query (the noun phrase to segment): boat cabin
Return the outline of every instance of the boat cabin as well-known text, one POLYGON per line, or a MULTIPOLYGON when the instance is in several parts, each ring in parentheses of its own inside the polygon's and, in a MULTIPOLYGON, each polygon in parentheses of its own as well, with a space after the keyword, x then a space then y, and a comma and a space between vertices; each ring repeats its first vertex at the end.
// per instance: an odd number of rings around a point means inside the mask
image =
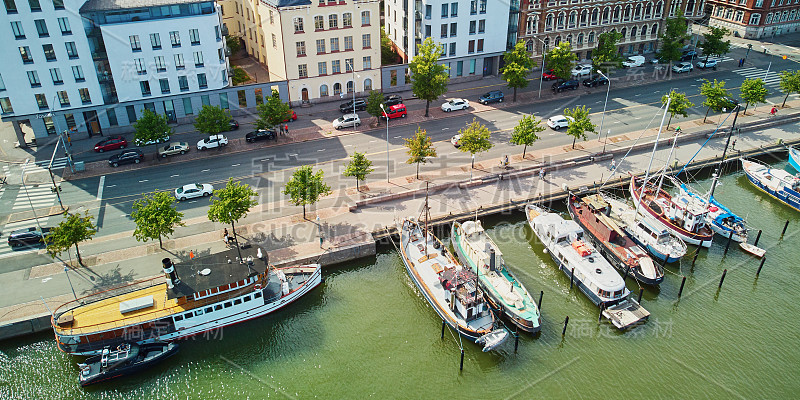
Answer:
POLYGON ((456 267, 454 268, 449 268, 441 272, 439 279, 442 286, 448 293, 448 299, 451 309, 455 312, 459 313, 467 322, 483 316, 488 310, 484 303, 482 295, 477 291, 477 275, 467 268, 456 267))

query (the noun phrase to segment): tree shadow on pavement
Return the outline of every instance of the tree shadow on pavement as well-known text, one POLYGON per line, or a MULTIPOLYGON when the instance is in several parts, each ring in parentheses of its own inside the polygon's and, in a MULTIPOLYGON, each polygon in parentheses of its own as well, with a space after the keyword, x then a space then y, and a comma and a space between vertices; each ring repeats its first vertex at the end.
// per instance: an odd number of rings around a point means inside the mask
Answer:
POLYGON ((94 292, 98 289, 107 288, 117 286, 119 286, 130 283, 134 281, 134 271, 132 270, 124 274, 122 273, 119 264, 116 267, 103 274, 98 274, 93 286, 95 287, 84 290, 83 294, 88 294, 94 292))

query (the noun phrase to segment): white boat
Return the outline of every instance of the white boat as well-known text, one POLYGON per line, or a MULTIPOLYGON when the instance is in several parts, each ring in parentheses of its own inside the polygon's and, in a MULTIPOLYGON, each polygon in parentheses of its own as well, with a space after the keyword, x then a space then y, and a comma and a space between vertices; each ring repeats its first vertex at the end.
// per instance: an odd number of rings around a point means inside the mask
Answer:
POLYGON ((758 162, 751 160, 741 159, 742 166, 749 181, 757 187, 772 197, 791 207, 796 210, 800 211, 800 178, 792 175, 788 172, 782 169, 771 168, 758 162))
POLYGON ((789 154, 789 162, 792 167, 797 171, 800 171, 800 150, 794 147, 790 147, 788 150, 789 154))
MULTIPOLYGON (((715 199, 710 193, 705 196, 701 196, 695 193, 685 184, 676 181, 671 177, 675 186, 679 187, 679 194, 675 196, 675 200, 680 203, 691 203, 695 206, 701 208, 706 208, 708 212, 705 215, 708 226, 716 233, 725 238, 730 238, 737 242, 747 242, 748 232, 745 221, 715 199)), ((719 178, 714 174, 713 180, 715 181, 719 178)))
POLYGON ((526 217, 530 226, 557 265, 591 301, 605 310, 603 314, 619 329, 626 329, 647 319, 651 314, 629 296, 630 292, 626 287, 622 278, 617 272, 595 249, 584 237, 584 232, 575 221, 563 219, 560 215, 547 211, 533 204, 527 204, 526 209, 526 217))
POLYGON ((484 351, 490 351, 509 336, 508 332, 503 328, 495 328, 495 318, 477 285, 477 276, 468 268, 463 267, 437 238, 413 218, 407 218, 397 227, 400 234, 400 251, 402 260, 411 279, 442 320, 464 337, 476 343, 483 337, 484 351))
POLYGON ((505 264, 501 251, 483 229, 480 221, 476 220, 463 222, 453 221, 451 238, 455 251, 462 263, 478 275, 480 285, 494 309, 500 310, 515 326, 524 331, 534 333, 540 331, 541 318, 537 305, 525 287, 514 275, 505 264))

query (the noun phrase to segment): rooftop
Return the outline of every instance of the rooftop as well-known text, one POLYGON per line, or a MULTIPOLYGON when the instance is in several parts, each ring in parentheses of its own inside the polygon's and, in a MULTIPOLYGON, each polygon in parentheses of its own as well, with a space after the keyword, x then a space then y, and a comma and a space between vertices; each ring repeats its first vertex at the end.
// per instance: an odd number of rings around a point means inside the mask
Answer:
POLYGON ((199 3, 208 2, 208 0, 205 1, 201 0, 89 0, 80 7, 80 12, 99 11, 106 11, 152 7, 199 3))

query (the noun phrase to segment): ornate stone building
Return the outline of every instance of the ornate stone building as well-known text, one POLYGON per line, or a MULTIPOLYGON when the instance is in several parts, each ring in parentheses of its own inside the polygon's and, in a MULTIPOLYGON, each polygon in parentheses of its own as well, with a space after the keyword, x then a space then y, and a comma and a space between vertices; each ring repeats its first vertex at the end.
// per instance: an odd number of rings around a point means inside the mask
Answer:
POLYGON ((772 37, 792 32, 797 32, 800 27, 800 0, 733 0, 729 1, 721 0, 708 0, 712 10, 710 18, 709 25, 724 27, 745 38, 759 39, 765 37, 772 37))

